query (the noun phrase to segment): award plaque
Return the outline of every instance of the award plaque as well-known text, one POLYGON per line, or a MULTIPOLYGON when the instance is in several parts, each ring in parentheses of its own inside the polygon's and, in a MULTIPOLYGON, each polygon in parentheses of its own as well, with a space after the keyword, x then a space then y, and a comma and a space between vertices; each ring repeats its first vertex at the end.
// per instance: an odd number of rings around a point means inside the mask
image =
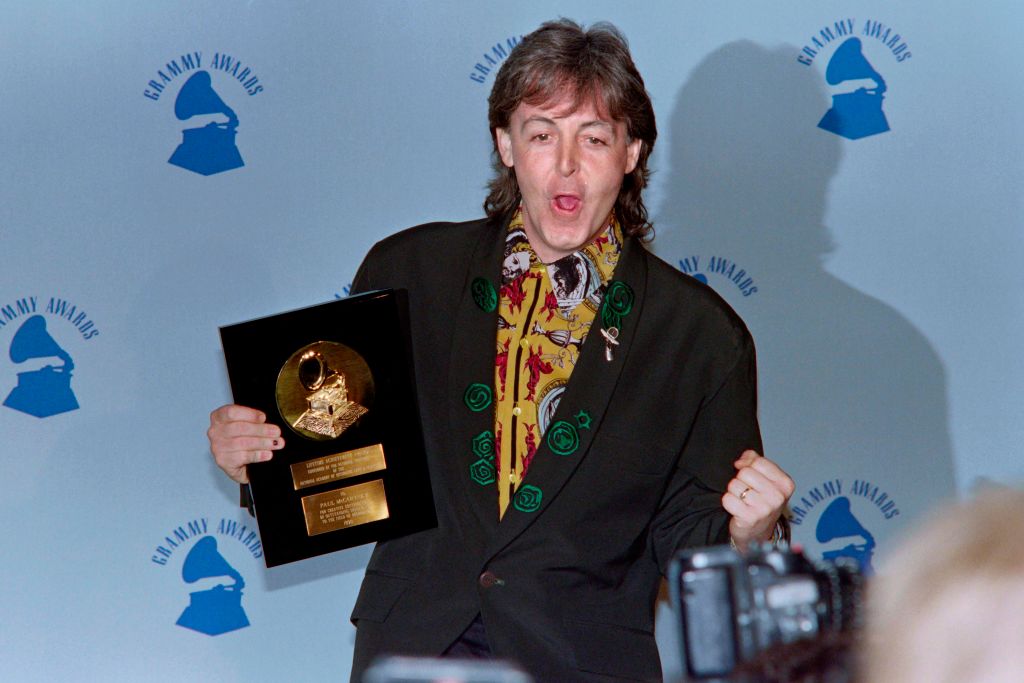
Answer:
POLYGON ((235 403, 261 410, 281 431, 286 445, 270 461, 248 465, 249 489, 258 524, 266 565, 270 567, 437 526, 417 403, 409 333, 407 296, 404 290, 382 290, 220 328, 227 368, 235 403))

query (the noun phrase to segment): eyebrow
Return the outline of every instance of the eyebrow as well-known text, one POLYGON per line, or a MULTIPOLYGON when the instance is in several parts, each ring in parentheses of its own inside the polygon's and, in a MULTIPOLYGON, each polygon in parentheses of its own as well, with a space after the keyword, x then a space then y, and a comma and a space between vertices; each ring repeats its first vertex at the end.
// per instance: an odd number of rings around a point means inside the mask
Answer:
MULTIPOLYGON (((608 122, 600 119, 583 122, 579 127, 580 130, 593 127, 599 127, 609 130, 613 135, 615 132, 615 126, 608 122)), ((524 130, 530 123, 538 123, 552 125, 556 125, 556 121, 548 117, 538 115, 534 115, 523 121, 520 130, 524 130)))

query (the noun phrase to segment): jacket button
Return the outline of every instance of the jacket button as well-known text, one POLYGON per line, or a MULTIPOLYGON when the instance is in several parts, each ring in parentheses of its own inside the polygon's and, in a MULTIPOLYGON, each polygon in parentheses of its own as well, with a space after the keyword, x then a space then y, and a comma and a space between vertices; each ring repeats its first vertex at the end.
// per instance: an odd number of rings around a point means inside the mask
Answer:
POLYGON ((479 578, 479 585, 484 588, 489 588, 496 585, 504 585, 504 581, 499 578, 492 571, 484 571, 479 578))

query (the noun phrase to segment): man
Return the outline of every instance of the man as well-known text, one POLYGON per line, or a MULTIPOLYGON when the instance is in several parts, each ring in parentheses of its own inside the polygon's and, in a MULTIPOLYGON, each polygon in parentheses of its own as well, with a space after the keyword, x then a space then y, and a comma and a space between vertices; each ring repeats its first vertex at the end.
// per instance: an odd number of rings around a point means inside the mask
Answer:
MULTIPOLYGON (((496 657, 520 661, 539 681, 660 680, 660 665, 653 635, 654 607, 659 584, 677 548, 732 541, 739 548, 770 538, 794 483, 775 464, 760 456, 753 343, 742 322, 712 291, 647 253, 640 241, 650 229, 641 195, 656 134, 653 108, 621 35, 611 26, 582 28, 566 20, 545 24, 517 45, 499 71, 489 102, 497 172, 485 205, 489 218, 466 223, 435 223, 405 231, 375 245, 357 274, 354 291, 400 286, 409 290, 418 389, 439 528, 377 544, 352 616, 357 632, 353 681, 378 653, 496 657), (565 292, 563 271, 584 260, 591 276, 585 292, 565 292)), ((283 444, 282 434, 255 410, 227 405, 211 414, 210 442, 217 464, 243 484, 247 463, 268 460, 283 444)))

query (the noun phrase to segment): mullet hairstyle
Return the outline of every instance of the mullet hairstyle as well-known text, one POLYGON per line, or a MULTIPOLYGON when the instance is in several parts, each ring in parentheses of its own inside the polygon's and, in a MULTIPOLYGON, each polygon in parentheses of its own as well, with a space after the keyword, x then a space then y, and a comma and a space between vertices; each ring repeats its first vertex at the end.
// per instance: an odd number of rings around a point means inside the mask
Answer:
POLYGON ((592 101, 613 120, 624 122, 629 138, 641 142, 636 168, 625 176, 614 206, 615 213, 625 233, 643 239, 651 239, 654 231, 641 195, 651 175, 647 165, 657 134, 653 105, 631 56, 626 39, 616 27, 607 23, 597 23, 586 30, 579 24, 565 18, 545 23, 523 39, 511 52, 499 70, 489 98, 489 123, 493 144, 492 159, 495 175, 488 184, 489 193, 483 205, 488 217, 496 218, 514 211, 522 200, 514 169, 504 166, 498 153, 497 130, 509 128, 512 114, 521 103, 537 106, 558 102, 569 93, 572 97, 572 113, 582 105, 592 101))

